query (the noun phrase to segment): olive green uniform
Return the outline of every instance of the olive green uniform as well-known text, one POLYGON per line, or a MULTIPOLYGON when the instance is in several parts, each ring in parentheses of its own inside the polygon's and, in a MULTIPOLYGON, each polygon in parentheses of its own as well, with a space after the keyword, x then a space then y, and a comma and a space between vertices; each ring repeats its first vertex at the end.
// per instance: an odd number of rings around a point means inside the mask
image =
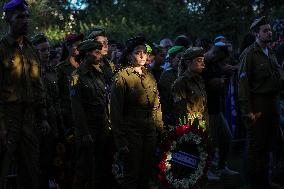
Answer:
POLYGON ((178 114, 178 118, 184 119, 185 117, 187 121, 188 115, 189 113, 193 114, 197 114, 201 117, 199 118, 207 120, 207 114, 206 93, 205 86, 203 78, 198 74, 193 73, 187 70, 188 71, 185 71, 183 75, 177 79, 173 85, 173 89, 174 109, 177 114, 178 114))
POLYGON ((46 94, 47 118, 51 128, 49 133, 45 136, 40 137, 41 146, 40 161, 42 171, 41 172, 41 189, 48 188, 48 182, 50 179, 54 179, 55 173, 54 174, 53 164, 54 154, 56 142, 58 139, 64 135, 64 129, 59 102, 59 93, 58 84, 57 73, 54 67, 50 66, 46 66, 42 69, 43 75, 42 73, 42 78, 46 94))
POLYGON ((57 65, 57 72, 58 76, 57 77, 58 79, 59 95, 60 104, 61 112, 65 129, 69 129, 73 127, 74 127, 73 122, 72 112, 71 107, 70 95, 69 91, 70 87, 70 83, 71 75, 76 68, 73 66, 71 64, 68 60, 57 65))
POLYGON ((106 162, 106 150, 105 148, 107 140, 107 131, 108 133, 106 110, 107 112, 106 96, 106 92, 104 76, 98 65, 92 65, 84 62, 72 75, 70 94, 76 129, 77 129, 78 145, 78 152, 75 177, 76 179, 73 188, 83 189, 84 188, 107 188, 108 183, 105 183, 108 169, 106 162), (88 145, 82 144, 82 136, 91 135, 94 140, 93 144, 88 145))
POLYGON ((39 169, 38 165, 39 151, 39 145, 38 138, 35 131, 36 125, 41 124, 42 120, 46 119, 44 90, 40 76, 40 66, 38 57, 35 50, 30 42, 25 37, 21 48, 12 36, 6 35, 0 42, 0 104, 0 117, 1 127, 5 127, 7 131, 7 142, 6 146, 1 146, 2 149, 0 171, 0 188, 2 189, 5 181, 12 158, 15 157, 17 161, 18 171, 19 187, 34 189, 38 188, 38 181, 39 169))
POLYGON ((143 75, 138 74, 132 67, 128 67, 121 70, 116 74, 114 82, 112 86, 111 95, 111 114, 112 129, 116 146, 120 151, 124 147, 128 148, 129 152, 125 154, 124 165, 124 176, 122 180, 122 189, 127 188, 131 189, 140 188, 145 188, 149 187, 149 180, 153 171, 154 154, 156 146, 156 133, 157 129, 162 129, 163 124, 162 119, 162 115, 159 100, 159 96, 155 79, 149 71, 145 69, 143 75))
POLYGON ((163 120, 166 126, 167 125, 171 125, 171 126, 175 125, 176 116, 174 112, 173 111, 173 101, 172 90, 172 86, 174 82, 177 78, 177 70, 173 68, 169 68, 162 73, 159 81, 158 86, 160 94, 162 107, 163 116, 163 120))
POLYGON ((61 135, 62 137, 64 126, 63 128, 63 123, 62 121, 60 105, 59 96, 58 77, 56 69, 52 66, 47 66, 43 72, 43 81, 46 92, 46 96, 47 100, 46 100, 49 119, 51 123, 52 131, 53 131, 52 135, 56 136, 61 135))
POLYGON ((241 109, 244 116, 246 116, 251 112, 256 113, 261 112, 260 116, 255 123, 251 123, 248 119, 247 125, 249 141, 248 148, 248 168, 250 178, 253 185, 257 184, 262 187, 268 185, 269 152, 280 144, 279 110, 280 75, 276 58, 274 53, 268 48, 268 55, 266 55, 256 41, 241 54, 241 64, 239 76, 239 100, 241 109))
POLYGON ((107 113, 108 121, 110 124, 110 117, 109 119, 110 109, 110 105, 111 87, 113 79, 115 72, 115 67, 113 63, 114 62, 109 61, 105 56, 102 60, 102 62, 99 67, 102 72, 104 78, 106 90, 107 102, 108 106, 107 113))

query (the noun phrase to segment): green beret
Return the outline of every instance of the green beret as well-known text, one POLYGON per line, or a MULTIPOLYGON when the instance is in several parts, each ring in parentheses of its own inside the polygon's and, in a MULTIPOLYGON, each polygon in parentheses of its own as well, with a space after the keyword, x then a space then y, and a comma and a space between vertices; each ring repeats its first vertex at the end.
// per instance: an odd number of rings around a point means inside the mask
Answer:
POLYGON ((81 51, 85 51, 97 49, 95 50, 101 50, 102 48, 102 44, 98 42, 97 41, 92 39, 90 39, 83 41, 80 45, 79 43, 78 50, 81 51))
POLYGON ((44 43, 48 41, 47 37, 42 33, 40 33, 36 35, 31 38, 31 41, 34 46, 36 46, 42 43, 44 43))
POLYGON ((265 16, 263 16, 257 19, 255 19, 255 21, 251 24, 250 29, 253 30, 258 27, 264 25, 269 24, 265 16))
POLYGON ((186 50, 185 51, 182 56, 182 59, 187 60, 192 60, 197 57, 204 57, 204 52, 203 48, 199 47, 191 47, 186 50))
POLYGON ((168 51, 168 54, 173 54, 183 51, 185 47, 183 46, 175 46, 171 47, 168 51))
POLYGON ((104 29, 100 28, 97 28, 93 29, 87 37, 87 39, 94 39, 98 36, 106 36, 106 33, 104 29))

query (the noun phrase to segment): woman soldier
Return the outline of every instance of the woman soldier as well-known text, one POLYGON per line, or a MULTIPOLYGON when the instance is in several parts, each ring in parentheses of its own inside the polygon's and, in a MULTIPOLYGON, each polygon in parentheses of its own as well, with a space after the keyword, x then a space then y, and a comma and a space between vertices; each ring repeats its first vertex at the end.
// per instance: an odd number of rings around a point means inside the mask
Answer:
POLYGON ((107 167, 104 160, 106 152, 104 149, 108 129, 106 126, 107 117, 106 116, 106 100, 105 83, 103 74, 99 67, 99 63, 102 57, 100 51, 103 45, 93 40, 86 40, 80 44, 78 48, 79 52, 77 59, 77 61, 81 63, 78 69, 73 72, 72 76, 70 93, 73 116, 75 123, 78 148, 77 149, 77 156, 75 176, 73 187, 75 189, 107 188, 106 175, 107 167))
POLYGON ((146 41, 144 37, 134 37, 136 38, 129 39, 126 44, 126 49, 124 53, 126 67, 122 69, 116 74, 114 82, 112 86, 111 95, 111 118, 114 140, 120 157, 122 157, 124 174, 121 180, 121 185, 122 189, 145 189, 150 188, 151 175, 153 174, 155 149, 156 149, 156 142, 157 130, 161 130, 163 126, 162 117, 156 81, 152 74, 144 67, 147 59, 147 51, 145 43, 146 41))
POLYGON ((173 89, 174 105, 176 111, 178 115, 177 117, 183 120, 183 119, 188 120, 193 118, 188 117, 191 115, 198 118, 200 120, 207 120, 206 96, 205 85, 203 80, 200 74, 205 67, 204 60, 203 49, 198 47, 191 47, 184 52, 179 66, 179 76, 173 85, 173 89))

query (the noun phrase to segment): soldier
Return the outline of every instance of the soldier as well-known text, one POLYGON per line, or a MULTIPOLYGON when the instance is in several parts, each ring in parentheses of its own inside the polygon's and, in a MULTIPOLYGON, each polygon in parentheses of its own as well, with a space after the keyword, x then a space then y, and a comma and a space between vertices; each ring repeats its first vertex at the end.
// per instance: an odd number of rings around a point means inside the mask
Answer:
POLYGON ((177 111, 178 117, 182 119, 184 118, 188 118, 188 114, 197 114, 201 120, 203 119, 207 120, 207 113, 206 94, 205 85, 203 79, 200 74, 203 70, 205 66, 204 61, 203 49, 198 47, 191 47, 184 52, 181 59, 181 65, 185 71, 175 82, 173 85, 173 90, 174 106, 177 111))
POLYGON ((65 128, 65 129, 69 129, 73 127, 73 121, 71 107, 70 97, 69 90, 69 86, 72 72, 77 68, 79 67, 79 64, 75 59, 79 52, 78 53, 77 47, 83 39, 83 35, 71 34, 69 34, 65 39, 64 45, 64 49, 62 53, 62 58, 63 62, 56 66, 57 70, 58 78, 59 96, 61 111, 65 128))
MULTIPOLYGON (((104 76, 106 91, 107 102, 106 103, 107 109, 106 114, 107 112, 107 121, 109 129, 111 127, 110 110, 111 87, 114 75, 116 71, 115 66, 113 62, 109 60, 107 56, 109 51, 108 40, 105 30, 99 28, 95 28, 90 34, 87 38, 89 39, 93 39, 100 43, 101 43, 102 47, 101 49, 101 53, 103 57, 100 61, 99 65, 98 65, 104 76)), ((109 130, 108 135, 108 143, 105 148, 107 152, 108 150, 109 156, 105 161, 108 161, 110 165, 113 161, 113 156, 114 146, 113 141, 112 132, 113 131, 109 130)), ((110 178, 112 175, 112 173, 108 173, 111 174, 110 178)))
POLYGON ((149 65, 149 69, 150 69, 155 78, 157 83, 159 82, 161 74, 162 74, 163 70, 163 68, 161 66, 164 60, 166 55, 164 53, 161 47, 160 48, 159 46, 154 48, 155 54, 155 56, 153 62, 149 65))
POLYGON ((107 38, 105 30, 99 28, 95 28, 90 34, 87 38, 90 39, 94 39, 98 42, 102 44, 101 54, 103 55, 103 58, 101 62, 100 63, 101 68, 104 74, 105 80, 107 84, 108 85, 110 86, 111 85, 113 76, 114 76, 115 66, 111 61, 109 61, 107 57, 108 53, 108 38, 107 38))
POLYGON ((250 29, 254 31, 256 38, 255 42, 245 50, 240 57, 241 65, 239 76, 239 99, 240 105, 243 115, 246 119, 246 124, 248 132, 249 143, 248 144, 248 171, 251 187, 253 189, 265 189, 270 188, 269 175, 270 155, 268 154, 282 143, 281 137, 281 133, 279 125, 279 103, 280 81, 280 74, 275 54, 268 46, 272 39, 272 34, 270 26, 265 17, 259 18, 251 25, 250 29))
POLYGON ((26 37, 28 30, 28 22, 29 14, 28 5, 25 0, 13 0, 4 4, 3 9, 5 13, 5 19, 9 26, 9 31, 0 41, 0 72, 1 77, 0 82, 0 124, 1 122, 0 131, 1 150, 0 165, 0 188, 4 189, 9 167, 13 158, 15 158, 18 169, 17 175, 18 181, 18 188, 38 189, 38 181, 39 169, 38 165, 39 157, 39 144, 36 129, 41 128, 43 132, 47 132, 49 127, 47 121, 47 114, 45 109, 44 92, 43 86, 40 77, 40 62, 36 52, 31 43, 26 37))
POLYGON ((74 114, 75 124, 78 136, 78 156, 76 166, 75 180, 73 187, 74 189, 91 188, 107 188, 108 182, 107 184, 106 173, 107 167, 105 159, 106 150, 105 149, 105 145, 107 141, 106 136, 108 128, 106 124, 107 123, 106 110, 106 98, 105 83, 103 75, 99 65, 99 63, 102 57, 101 51, 102 45, 94 40, 90 39, 81 43, 78 49, 80 53, 79 58, 82 63, 76 71, 72 75, 70 95, 71 94, 72 107, 74 114))
POLYGON ((171 66, 164 71, 161 75, 158 85, 160 93, 162 108, 163 116, 163 120, 166 126, 171 125, 171 126, 175 126, 175 121, 174 112, 172 112, 173 105, 172 90, 172 85, 177 78, 178 74, 178 64, 181 57, 182 51, 183 53, 184 47, 182 46, 175 46, 171 48, 170 48, 168 52, 170 60, 171 66))
POLYGON ((111 119, 114 138, 118 153, 120 157, 124 157, 122 161, 124 165, 124 175, 121 181, 122 189, 134 189, 138 188, 145 189, 149 188, 149 181, 153 172, 154 153, 156 148, 156 140, 157 130, 161 130, 163 126, 161 111, 158 95, 157 85, 153 76, 144 66, 145 66, 147 55, 145 44, 146 40, 142 37, 138 37, 127 40, 126 58, 129 62, 126 67, 118 72, 113 83, 111 93, 111 119))
POLYGON ((49 122, 52 122, 53 135, 56 136, 60 134, 62 137, 63 131, 62 119, 59 102, 59 92, 58 83, 57 72, 54 66, 54 65, 51 64, 50 59, 50 47, 49 42, 45 35, 43 34, 38 34, 32 38, 32 42, 35 47, 37 50, 40 57, 42 72, 42 77, 46 92, 46 98, 48 114, 49 118, 49 122))
POLYGON ((46 136, 40 137, 41 147, 41 151, 40 160, 42 170, 41 187, 43 189, 48 187, 49 182, 54 182, 54 176, 52 166, 53 162, 52 161, 54 157, 53 156, 55 148, 55 143, 59 136, 59 134, 62 138, 64 130, 59 103, 59 94, 57 74, 55 68, 51 65, 49 57, 50 57, 50 46, 48 40, 44 34, 37 34, 31 40, 33 44, 38 52, 40 58, 42 71, 42 76, 43 82, 45 89, 46 101, 48 117, 48 121, 51 127, 50 133, 46 136))

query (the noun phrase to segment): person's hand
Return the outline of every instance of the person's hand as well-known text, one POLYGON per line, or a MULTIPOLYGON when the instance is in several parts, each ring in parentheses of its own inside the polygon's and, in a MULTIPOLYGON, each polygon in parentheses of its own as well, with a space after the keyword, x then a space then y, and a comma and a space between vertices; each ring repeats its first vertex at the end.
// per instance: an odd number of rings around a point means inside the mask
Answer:
POLYGON ((47 135, 50 131, 51 129, 49 123, 45 120, 43 120, 40 126, 40 129, 43 135, 47 135))
POLYGON ((88 135, 84 135, 82 138, 82 143, 85 145, 90 145, 94 143, 94 142, 93 138, 91 134, 86 134, 88 135))
POLYGON ((231 75, 236 71, 236 67, 229 64, 225 64, 222 68, 223 72, 227 75, 231 75))
POLYGON ((258 118, 259 120, 259 116, 260 117, 262 113, 261 112, 253 113, 252 112, 248 114, 248 118, 249 118, 253 126, 257 120, 258 118))

